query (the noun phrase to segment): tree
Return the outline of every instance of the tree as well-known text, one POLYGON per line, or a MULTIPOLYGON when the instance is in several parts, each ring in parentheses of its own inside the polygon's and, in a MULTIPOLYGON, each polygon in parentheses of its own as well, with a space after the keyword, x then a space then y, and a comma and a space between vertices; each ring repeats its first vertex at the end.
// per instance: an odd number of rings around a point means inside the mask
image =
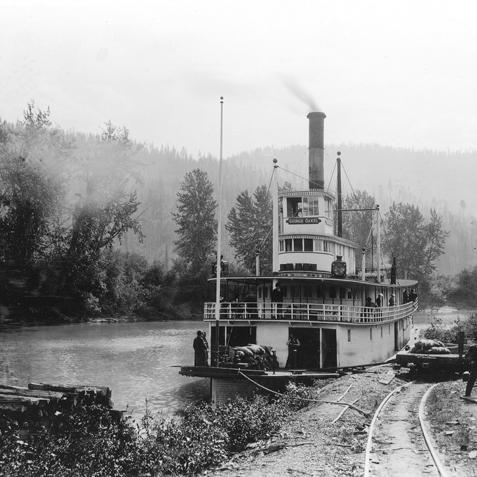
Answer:
POLYGON ((443 253, 445 241, 448 233, 442 229, 442 221, 435 211, 431 210, 430 222, 426 222, 418 207, 410 204, 400 203, 394 203, 386 215, 386 230, 383 243, 385 253, 390 257, 397 257, 398 267, 406 277, 428 281, 431 274, 435 269, 435 260, 443 253))
POLYGON ((3 263, 9 263, 20 268, 31 267, 35 259, 42 255, 48 247, 48 236, 50 229, 50 222, 53 216, 62 193, 61 185, 37 165, 31 163, 22 157, 13 157, 5 151, 0 151, 0 227, 1 259, 3 263))
POLYGON ((66 271, 64 287, 70 294, 84 296, 89 292, 99 299, 102 293, 102 287, 100 279, 102 268, 100 261, 102 252, 113 247, 114 243, 119 240, 130 230, 137 234, 142 239, 141 227, 138 219, 135 215, 139 206, 136 194, 119 190, 100 201, 98 197, 89 196, 84 203, 77 205, 73 217, 73 226, 67 233, 64 239, 66 243, 65 260, 66 271))
POLYGON ((177 196, 177 212, 173 213, 173 217, 177 225, 176 233, 179 238, 175 241, 176 249, 180 257, 186 264, 191 274, 199 273, 206 266, 215 246, 217 223, 215 219, 215 212, 217 204, 213 197, 213 186, 208 178, 207 173, 195 168, 193 171, 186 173, 177 196))
POLYGON ((231 244, 236 251, 235 256, 249 271, 255 270, 255 260, 257 249, 260 254, 261 268, 264 273, 270 273, 272 268, 272 204, 271 197, 265 184, 256 188, 252 197, 246 190, 237 196, 236 206, 232 208, 228 216, 228 220, 226 227, 231 236, 231 244))
POLYGON ((435 262, 444 252, 444 248, 446 240, 450 232, 443 230, 442 219, 437 213, 435 209, 431 209, 429 222, 425 226, 423 230, 426 242, 425 255, 425 264, 424 273, 429 275, 435 271, 435 262))
POLYGON ((51 126, 50 113, 50 109, 48 106, 46 110, 42 110, 39 108, 35 108, 35 103, 32 99, 27 105, 27 108, 23 112, 24 119, 23 124, 27 129, 40 129, 47 128, 51 126))

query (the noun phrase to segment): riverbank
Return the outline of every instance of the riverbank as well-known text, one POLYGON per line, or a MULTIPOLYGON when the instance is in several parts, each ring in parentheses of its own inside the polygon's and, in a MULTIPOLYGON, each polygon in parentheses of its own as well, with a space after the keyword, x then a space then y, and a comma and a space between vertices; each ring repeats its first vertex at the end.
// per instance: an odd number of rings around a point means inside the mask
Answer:
POLYGON ((386 394, 407 380, 407 374, 398 375, 390 380, 394 374, 391 365, 371 368, 361 373, 346 375, 330 383, 314 396, 317 400, 351 402, 367 414, 335 404, 310 403, 307 407, 289 416, 283 424, 279 432, 266 441, 250 447, 245 451, 235 456, 227 463, 206 475, 217 477, 284 475, 306 475, 331 477, 338 476, 362 476, 364 468, 364 454, 367 438, 367 430, 373 414, 379 404, 386 394))

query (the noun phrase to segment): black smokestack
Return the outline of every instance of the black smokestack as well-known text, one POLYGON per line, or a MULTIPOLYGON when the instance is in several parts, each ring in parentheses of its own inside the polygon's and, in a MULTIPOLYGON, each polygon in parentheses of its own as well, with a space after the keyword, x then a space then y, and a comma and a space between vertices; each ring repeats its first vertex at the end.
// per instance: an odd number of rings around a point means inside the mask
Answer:
POLYGON ((309 189, 319 189, 324 190, 324 120, 326 116, 323 112, 312 112, 307 115, 309 122, 309 189))

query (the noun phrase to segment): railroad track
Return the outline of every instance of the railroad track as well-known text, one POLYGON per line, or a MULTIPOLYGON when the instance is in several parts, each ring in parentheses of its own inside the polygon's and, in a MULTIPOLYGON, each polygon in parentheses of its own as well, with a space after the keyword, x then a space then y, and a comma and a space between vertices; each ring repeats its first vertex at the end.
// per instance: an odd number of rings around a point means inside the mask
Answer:
POLYGON ((426 401, 432 388, 438 384, 420 383, 414 381, 395 389, 386 396, 378 408, 373 418, 370 426, 366 451, 364 477, 388 477, 410 475, 408 476, 448 477, 452 475, 442 465, 433 444, 425 418, 425 411, 426 401))

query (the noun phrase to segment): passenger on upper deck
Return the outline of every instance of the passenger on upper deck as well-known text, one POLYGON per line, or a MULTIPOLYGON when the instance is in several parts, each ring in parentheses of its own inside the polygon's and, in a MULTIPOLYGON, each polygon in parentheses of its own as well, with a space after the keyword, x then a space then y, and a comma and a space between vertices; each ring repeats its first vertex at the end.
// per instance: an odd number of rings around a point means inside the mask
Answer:
POLYGON ((276 303, 276 312, 274 316, 275 319, 281 318, 282 312, 282 307, 283 297, 283 293, 278 282, 276 284, 271 294, 271 299, 273 303, 276 303))
POLYGON ((409 301, 409 296, 407 290, 405 289, 403 293, 403 304, 408 303, 409 301))
POLYGON ((389 299, 389 305, 390 307, 395 305, 395 294, 393 293, 389 299))

